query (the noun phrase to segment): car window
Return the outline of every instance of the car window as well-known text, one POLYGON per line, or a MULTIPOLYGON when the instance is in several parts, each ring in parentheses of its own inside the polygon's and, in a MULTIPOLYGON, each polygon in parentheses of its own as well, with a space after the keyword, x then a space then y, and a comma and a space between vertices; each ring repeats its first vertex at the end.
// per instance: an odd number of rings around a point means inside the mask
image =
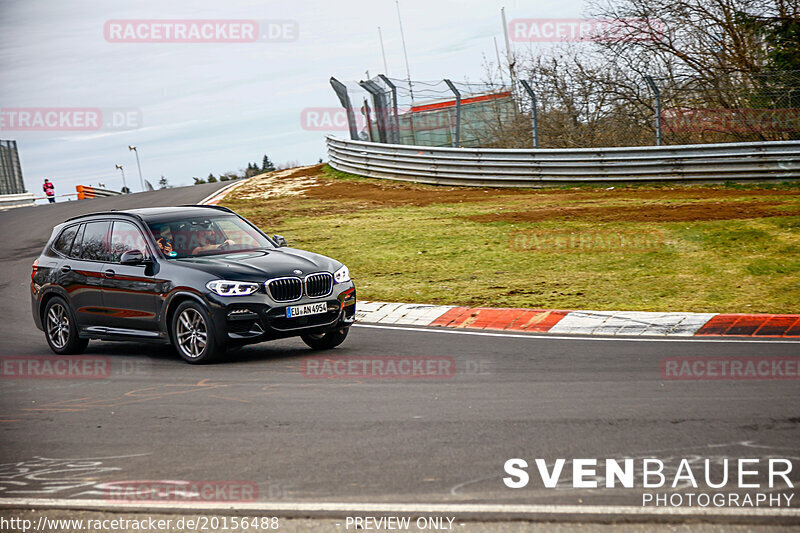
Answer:
POLYGON ((233 220, 223 219, 219 219, 215 222, 218 228, 224 235, 224 240, 231 240, 243 247, 247 247, 254 248, 259 246, 259 241, 252 235, 255 235, 252 228, 235 223, 233 220))
POLYGON ((68 256, 75 258, 80 258, 82 240, 86 224, 80 224, 80 228, 77 233, 76 238, 75 238, 68 256))
POLYGON ((217 215, 211 216, 180 219, 162 223, 150 223, 149 228, 154 239, 163 253, 169 258, 181 258, 268 249, 275 248, 272 243, 244 220, 234 215, 217 215))
POLYGON ((76 235, 79 228, 78 224, 65 228, 60 234, 52 246, 53 250, 65 256, 69 256, 76 235))
POLYGON ((83 235, 80 257, 82 259, 96 261, 108 261, 110 256, 108 248, 108 236, 110 225, 110 221, 102 221, 98 222, 87 222, 83 235))
POLYGON ((119 262, 123 253, 132 250, 140 250, 146 258, 148 256, 146 243, 142 234, 136 225, 129 222, 121 221, 114 221, 111 236, 111 240, 110 253, 112 262, 119 262))

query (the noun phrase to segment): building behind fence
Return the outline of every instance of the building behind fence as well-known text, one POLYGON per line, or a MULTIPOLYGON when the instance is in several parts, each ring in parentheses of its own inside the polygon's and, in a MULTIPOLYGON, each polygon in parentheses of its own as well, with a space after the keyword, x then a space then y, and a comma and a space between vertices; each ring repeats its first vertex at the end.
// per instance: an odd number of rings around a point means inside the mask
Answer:
POLYGON ((382 75, 356 83, 343 83, 331 77, 331 84, 347 114, 350 139, 404 145, 507 148, 558 148, 693 144, 728 142, 756 142, 800 139, 800 73, 731 75, 715 80, 677 82, 650 78, 642 81, 639 94, 625 97, 614 96, 608 88, 596 87, 591 91, 566 90, 569 104, 565 104, 563 87, 557 98, 546 80, 522 82, 518 88, 502 84, 455 82, 448 79, 437 81, 413 81, 390 78, 382 75))
POLYGON ((25 189, 16 141, 12 140, 0 140, 0 195, 19 194, 24 193, 25 189))

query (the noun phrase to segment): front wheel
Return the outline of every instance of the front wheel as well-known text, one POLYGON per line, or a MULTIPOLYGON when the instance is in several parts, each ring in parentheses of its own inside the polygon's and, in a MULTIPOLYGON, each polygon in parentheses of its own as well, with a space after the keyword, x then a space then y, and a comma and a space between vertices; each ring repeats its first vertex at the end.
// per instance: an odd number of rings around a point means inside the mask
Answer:
POLYGON ((322 350, 331 349, 341 344, 346 339, 349 329, 350 328, 342 328, 344 329, 322 334, 305 334, 301 336, 302 340, 311 348, 315 350, 322 350))
POLYGON ((90 340, 79 338, 77 326, 72 313, 66 301, 60 297, 53 297, 45 306, 43 323, 47 341, 52 351, 61 355, 71 355, 83 353, 90 340))
POLYGON ((172 342, 181 357, 186 361, 193 364, 209 363, 218 358, 222 351, 215 339, 210 317, 203 307, 196 303, 189 301, 180 304, 173 315, 172 322, 172 342))

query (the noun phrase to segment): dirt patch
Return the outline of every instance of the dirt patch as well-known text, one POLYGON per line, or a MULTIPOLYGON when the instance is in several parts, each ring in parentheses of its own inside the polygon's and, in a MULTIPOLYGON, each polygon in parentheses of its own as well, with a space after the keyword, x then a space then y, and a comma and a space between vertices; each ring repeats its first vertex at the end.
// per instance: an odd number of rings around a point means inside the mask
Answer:
POLYGON ((464 218, 472 221, 485 223, 492 222, 508 222, 512 223, 535 222, 558 219, 609 222, 615 221, 636 222, 679 222, 760 218, 782 216, 800 216, 800 206, 787 210, 775 209, 781 202, 766 202, 702 203, 667 205, 596 207, 553 207, 522 211, 514 211, 466 216, 464 218))
POLYGON ((453 203, 482 201, 493 197, 518 195, 519 192, 503 189, 470 189, 443 187, 434 190, 417 188, 399 185, 327 181, 324 185, 315 189, 306 191, 305 195, 310 198, 323 199, 338 199, 365 202, 375 206, 425 206, 437 203, 453 203))
POLYGON ((251 200, 290 196, 297 196, 303 193, 307 188, 320 185, 315 179, 307 176, 314 175, 307 173, 318 165, 313 167, 302 167, 272 172, 254 177, 237 188, 231 195, 239 200, 251 200))
POLYGON ((322 175, 322 170, 325 165, 324 163, 320 164, 313 165, 288 169, 288 171, 292 177, 297 177, 312 176, 316 177, 322 175))

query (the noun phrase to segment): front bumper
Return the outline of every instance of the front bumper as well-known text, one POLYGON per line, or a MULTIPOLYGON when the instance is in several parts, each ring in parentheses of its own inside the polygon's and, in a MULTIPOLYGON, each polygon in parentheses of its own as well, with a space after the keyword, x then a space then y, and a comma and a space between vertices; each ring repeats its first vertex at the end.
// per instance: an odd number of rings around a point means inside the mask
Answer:
POLYGON ((275 302, 262 292, 247 296, 222 297, 212 293, 206 295, 217 338, 225 340, 227 344, 246 344, 281 338, 296 336, 308 333, 323 333, 349 327, 355 321, 356 299, 355 285, 351 282, 335 284, 332 294, 323 298, 305 298, 287 303, 275 302), (286 308, 307 304, 326 302, 328 310, 324 313, 290 318, 286 318, 286 308))

